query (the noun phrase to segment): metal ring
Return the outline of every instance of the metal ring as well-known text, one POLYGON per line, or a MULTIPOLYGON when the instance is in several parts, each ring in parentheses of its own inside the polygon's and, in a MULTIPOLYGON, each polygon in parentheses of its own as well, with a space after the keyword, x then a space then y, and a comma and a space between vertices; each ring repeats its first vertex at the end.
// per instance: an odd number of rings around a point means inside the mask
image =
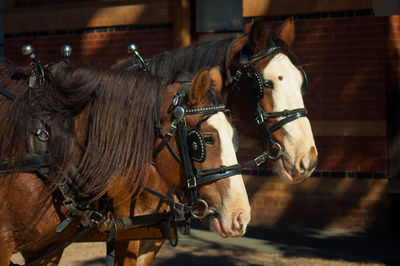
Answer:
POLYGON ((193 210, 191 211, 191 215, 196 219, 202 219, 211 213, 208 208, 208 206, 207 202, 202 199, 197 200, 193 205, 193 210), (202 215, 195 211, 194 205, 196 204, 202 204, 204 206, 204 210, 202 215))
POLYGON ((281 145, 277 142, 273 142, 268 148, 268 158, 274 160, 278 159, 282 154, 282 149, 281 145), (273 148, 274 146, 277 147, 277 151, 276 152, 273 148))
POLYGON ((32 72, 36 72, 38 69, 38 65, 36 63, 32 62, 31 61, 30 66, 32 72))
POLYGON ((39 140, 43 142, 47 142, 49 140, 50 136, 49 132, 45 130, 43 130, 39 128, 39 129, 36 130, 35 134, 39 140))

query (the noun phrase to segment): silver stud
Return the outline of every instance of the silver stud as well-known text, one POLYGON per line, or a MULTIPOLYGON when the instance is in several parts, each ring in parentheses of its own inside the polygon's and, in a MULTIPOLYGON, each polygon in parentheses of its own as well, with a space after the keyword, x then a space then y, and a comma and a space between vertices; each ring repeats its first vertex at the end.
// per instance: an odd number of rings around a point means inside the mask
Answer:
POLYGON ((193 150, 195 150, 196 151, 198 147, 196 142, 193 142, 192 145, 193 150))
POLYGON ((22 48, 21 50, 22 54, 28 56, 32 59, 36 57, 34 53, 33 54, 34 49, 32 45, 28 44, 25 44, 22 48))
POLYGON ((175 108, 174 113, 175 118, 182 118, 184 116, 185 112, 184 108, 183 108, 179 106, 175 108))
POLYGON ((138 48, 136 44, 129 44, 128 47, 128 53, 133 53, 138 50, 138 48))
POLYGON ((61 53, 63 57, 68 58, 71 56, 72 51, 72 47, 69 45, 65 44, 61 46, 61 53))

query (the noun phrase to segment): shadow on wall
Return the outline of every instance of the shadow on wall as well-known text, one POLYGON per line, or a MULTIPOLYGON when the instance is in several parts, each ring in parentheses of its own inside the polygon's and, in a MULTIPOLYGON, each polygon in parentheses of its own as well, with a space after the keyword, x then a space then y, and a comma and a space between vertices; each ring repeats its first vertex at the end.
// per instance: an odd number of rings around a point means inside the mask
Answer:
MULTIPOLYGON (((386 88, 389 79, 387 41, 389 37, 389 28, 388 17, 352 16, 353 17, 331 18, 315 20, 295 20, 296 38, 293 49, 304 58, 303 65, 309 79, 309 89, 305 99, 305 104, 309 111, 309 120, 336 121, 361 121, 367 123, 378 121, 386 121, 386 88)), ((284 225, 319 228, 332 227, 347 228, 359 230, 391 230, 390 201, 387 194, 387 179, 310 178, 302 184, 289 186, 279 183, 275 178, 265 178, 256 182, 257 177, 250 177, 246 184, 253 211, 253 224, 284 225)), ((317 170, 387 173, 387 157, 386 136, 315 136, 320 162, 317 170)), ((272 23, 273 28, 280 23, 272 23)))
MULTIPOLYGON (((34 46, 35 52, 42 63, 61 60, 60 47, 64 44, 69 44, 73 48, 71 62, 107 65, 115 64, 119 59, 128 57, 127 47, 129 43, 136 43, 138 46, 143 57, 150 57, 172 48, 172 26, 168 24, 156 24, 154 25, 133 25, 91 28, 90 30, 83 25, 81 28, 72 30, 62 29, 51 32, 43 32, 12 34, 6 34, 5 45, 6 54, 7 58, 17 64, 21 64, 25 65, 29 64, 29 59, 25 58, 21 53, 21 48, 24 44, 28 43, 34 46)), ((93 18, 100 19, 104 15, 104 19, 111 19, 115 12, 120 12, 121 10, 114 11, 113 7, 107 8, 101 6, 97 9, 93 8, 85 9, 83 15, 87 18, 86 22, 81 24, 90 25, 93 18)), ((136 21, 148 21, 149 13, 154 12, 154 8, 155 2, 150 5, 145 5, 146 1, 134 1, 138 7, 133 15, 136 21)), ((74 9, 74 5, 65 4, 65 8, 66 12, 72 13, 76 12, 75 16, 80 16, 79 6, 74 9)), ((43 0, 41 5, 45 5, 49 3, 43 0)), ((168 3, 163 6, 164 9, 169 8, 168 3)), ((26 21, 21 21, 21 23, 26 23, 26 21)))
MULTIPOLYGON (((312 21, 299 21, 296 28, 300 30, 295 47, 300 53, 305 52, 304 61, 305 68, 310 77, 310 95, 305 95, 305 101, 310 110, 310 118, 317 112, 322 120, 343 120, 372 122, 377 120, 386 121, 386 88, 389 77, 386 41, 389 39, 389 29, 388 18, 368 17, 360 17, 342 18, 321 20, 321 25, 314 26, 312 21), (314 100, 318 101, 319 106, 314 106, 314 100), (314 83, 312 77, 320 77, 314 83), (309 49, 309 44, 316 49, 309 49)), ((321 227, 331 226, 365 230, 372 229, 386 230, 390 228, 390 201, 387 194, 387 180, 368 180, 358 179, 352 180, 340 179, 332 181, 324 179, 315 180, 312 189, 307 189, 308 203, 304 196, 302 189, 294 190, 286 209, 277 223, 288 223, 292 218, 301 219, 307 207, 316 212, 313 216, 317 220, 302 224, 321 227), (302 200, 306 200, 306 206, 302 206, 302 200)), ((335 171, 370 172, 386 172, 387 156, 386 137, 374 136, 364 137, 353 136, 349 137, 325 137, 324 142, 329 141, 339 146, 330 145, 328 149, 319 149, 320 169, 335 171)), ((321 138, 316 137, 317 148, 321 138)))
POLYGON ((300 228, 340 228, 358 230, 371 230, 386 231, 391 229, 390 212, 390 201, 387 194, 387 179, 350 179, 328 178, 311 178, 299 184, 286 184, 278 177, 245 176, 245 181, 252 209, 251 225, 284 226, 288 226, 300 228))

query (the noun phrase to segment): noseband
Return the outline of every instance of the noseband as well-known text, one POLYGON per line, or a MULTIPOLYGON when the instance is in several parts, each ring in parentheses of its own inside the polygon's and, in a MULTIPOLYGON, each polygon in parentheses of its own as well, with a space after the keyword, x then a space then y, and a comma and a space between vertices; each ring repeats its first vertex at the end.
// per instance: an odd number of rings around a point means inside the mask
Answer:
MULTIPOLYGON (((260 126, 269 144, 268 151, 268 158, 275 160, 279 158, 282 154, 282 147, 274 138, 272 134, 273 132, 278 130, 286 124, 291 122, 299 118, 307 116, 307 110, 303 108, 273 112, 267 112, 260 106, 260 102, 264 97, 264 89, 266 88, 273 89, 273 84, 269 82, 265 82, 260 74, 252 64, 268 56, 275 54, 282 49, 279 47, 275 46, 269 49, 263 54, 254 56, 237 70, 232 78, 229 67, 229 53, 235 40, 234 40, 228 48, 225 57, 225 65, 226 73, 230 88, 229 96, 231 97, 236 90, 240 90, 239 83, 244 78, 247 87, 251 88, 249 93, 247 94, 250 101, 251 102, 256 123, 260 126), (284 118, 269 126, 267 126, 266 121, 271 118, 284 118)), ((303 80, 301 88, 302 96, 306 93, 308 85, 307 77, 303 69, 299 67, 300 72, 303 80)), ((260 156, 255 159, 257 166, 265 162, 266 158, 260 158, 260 156)))

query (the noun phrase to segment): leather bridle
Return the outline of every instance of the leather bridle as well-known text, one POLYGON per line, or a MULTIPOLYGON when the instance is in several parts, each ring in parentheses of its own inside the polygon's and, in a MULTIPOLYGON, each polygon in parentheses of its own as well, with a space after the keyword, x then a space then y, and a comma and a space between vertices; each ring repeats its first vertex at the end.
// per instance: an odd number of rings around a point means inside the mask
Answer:
MULTIPOLYGON (((273 112, 267 112, 261 107, 260 102, 264 96, 264 89, 267 88, 273 89, 271 83, 265 82, 260 74, 253 65, 260 60, 272 55, 279 53, 282 49, 281 47, 275 46, 269 49, 263 54, 253 56, 237 69, 233 77, 231 76, 229 57, 230 51, 233 44, 236 40, 234 40, 227 49, 225 56, 225 66, 226 74, 229 86, 229 99, 237 90, 241 90, 239 86, 240 81, 245 80, 247 88, 251 88, 247 94, 249 100, 250 100, 257 125, 260 126, 268 142, 267 152, 269 153, 268 158, 274 160, 280 158, 282 154, 282 147, 275 139, 272 134, 273 132, 278 130, 286 124, 291 122, 299 118, 307 116, 307 110, 303 108, 273 112), (279 118, 283 116, 283 119, 279 120, 269 127, 267 124, 267 120, 271 118, 279 118)), ((298 67, 303 79, 301 90, 303 96, 306 92, 308 84, 306 75, 304 71, 301 67, 298 67)), ((262 160, 257 160, 256 165, 258 166, 265 162, 266 158, 262 158, 262 160)))
MULTIPOLYGON (((208 209, 208 204, 200 196, 198 192, 198 187, 225 178, 235 175, 240 174, 240 170, 241 166, 237 164, 229 166, 222 166, 215 168, 197 170, 193 164, 193 159, 190 153, 190 145, 195 144, 188 141, 188 133, 194 130, 188 130, 185 117, 192 115, 201 115, 199 121, 196 126, 195 130, 201 135, 200 125, 204 122, 211 116, 219 112, 224 112, 228 111, 223 104, 218 104, 214 97, 214 105, 194 108, 184 108, 188 101, 187 92, 190 83, 182 83, 175 95, 170 110, 172 114, 172 123, 165 135, 163 133, 160 125, 156 125, 159 129, 159 136, 162 140, 155 150, 154 157, 166 146, 167 146, 176 159, 182 163, 186 177, 186 189, 190 190, 191 200, 190 206, 192 206, 191 212, 192 218, 201 219, 214 212, 208 209), (176 132, 178 146, 180 150, 180 155, 176 154, 168 142, 176 132), (202 213, 197 212, 193 207, 201 205, 202 213)), ((209 88, 210 94, 214 96, 211 88, 209 88)), ((150 192, 152 189, 145 189, 150 192)), ((157 117, 156 121, 160 121, 157 117)))

